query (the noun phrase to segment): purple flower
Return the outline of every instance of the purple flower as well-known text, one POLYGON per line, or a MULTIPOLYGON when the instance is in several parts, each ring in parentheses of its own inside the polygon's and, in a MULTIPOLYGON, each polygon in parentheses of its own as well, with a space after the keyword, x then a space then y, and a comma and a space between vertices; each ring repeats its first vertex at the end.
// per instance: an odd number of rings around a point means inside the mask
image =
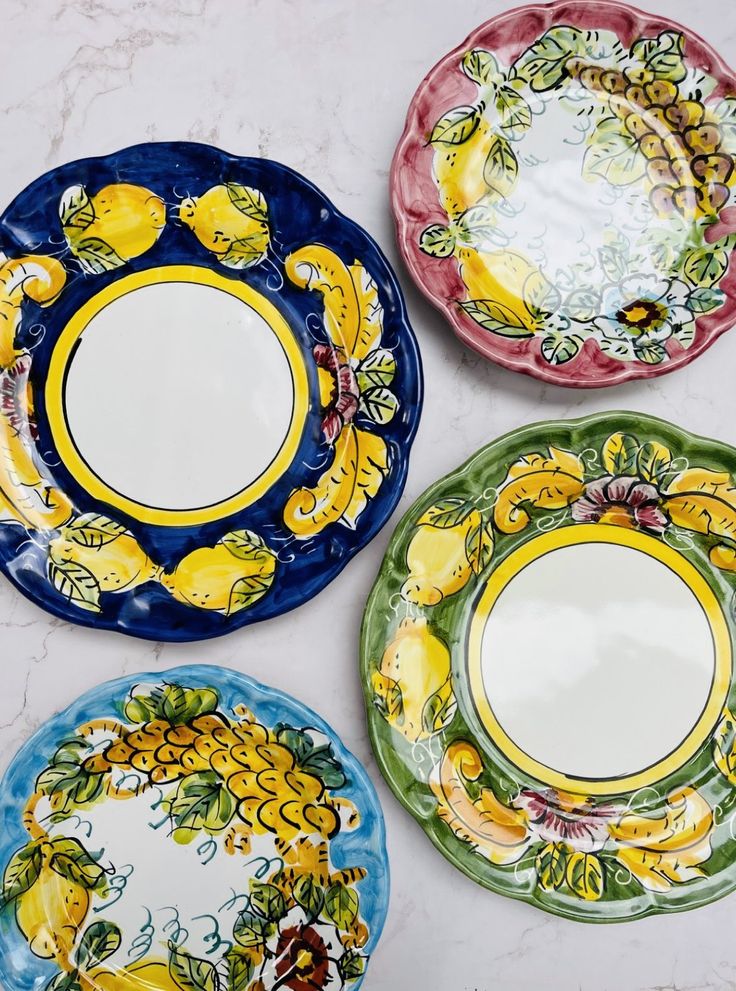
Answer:
POLYGON ((639 529, 659 535, 663 533, 670 522, 660 506, 660 494, 654 485, 632 476, 616 476, 606 475, 587 484, 583 494, 571 507, 572 517, 576 522, 598 522, 639 529))
POLYGON ((349 364, 341 359, 341 355, 334 347, 327 345, 316 345, 312 351, 318 371, 320 394, 322 409, 322 421, 321 425, 324 437, 330 443, 334 443, 344 426, 352 420, 358 410, 360 391, 355 373, 349 364))

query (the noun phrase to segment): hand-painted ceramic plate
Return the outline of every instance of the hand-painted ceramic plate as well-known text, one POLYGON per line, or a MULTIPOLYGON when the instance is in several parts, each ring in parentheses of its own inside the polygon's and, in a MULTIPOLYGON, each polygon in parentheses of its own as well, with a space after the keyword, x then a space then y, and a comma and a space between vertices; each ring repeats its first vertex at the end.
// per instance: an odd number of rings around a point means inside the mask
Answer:
POLYGON ((21 591, 59 617, 154 639, 189 640, 213 636, 290 609, 320 591, 385 522, 400 496, 421 402, 420 364, 398 285, 382 253, 364 232, 338 212, 315 187, 293 171, 267 160, 232 157, 207 146, 183 143, 142 145, 107 157, 70 163, 36 180, 0 217, 0 493, 0 567, 21 591))
POLYGON ((87 694, 48 722, 17 754, 0 786, 3 825, 0 852, 3 873, 0 970, 3 986, 18 991, 106 991, 132 987, 153 991, 309 991, 358 989, 385 919, 389 886, 383 820, 377 796, 364 771, 321 719, 296 701, 232 671, 202 665, 112 681, 87 694))
POLYGON ((425 493, 401 521, 364 614, 362 674, 373 746, 386 780, 444 855, 480 884, 563 916, 588 921, 614 921, 691 908, 715 899, 736 887, 736 684, 733 661, 736 572, 736 451, 644 415, 607 412, 586 419, 529 426, 494 442, 425 493))
POLYGON ((414 97, 392 169, 392 192, 400 249, 419 288, 446 314, 461 340, 505 367, 565 386, 604 386, 674 370, 700 354, 736 320, 736 291, 729 265, 735 244, 736 76, 701 38, 676 24, 617 3, 589 0, 525 6, 491 19, 433 68, 414 97))

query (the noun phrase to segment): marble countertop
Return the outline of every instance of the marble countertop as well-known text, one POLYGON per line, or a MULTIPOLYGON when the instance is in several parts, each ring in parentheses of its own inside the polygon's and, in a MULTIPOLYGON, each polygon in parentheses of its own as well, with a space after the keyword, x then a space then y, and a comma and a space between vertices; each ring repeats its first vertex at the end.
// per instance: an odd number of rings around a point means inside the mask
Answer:
MULTIPOLYGON (((368 768, 384 804, 392 869, 392 900, 387 925, 364 985, 367 991, 450 989, 454 991, 703 991, 736 987, 735 896, 690 913, 620 925, 594 927, 571 923, 487 892, 463 876, 439 855, 385 786, 371 757, 357 673, 357 640, 362 608, 393 528, 408 505, 432 482, 491 439, 524 423, 615 408, 640 410, 674 420, 691 430, 736 444, 736 405, 730 361, 736 354, 736 340, 728 333, 695 363, 671 375, 603 391, 567 391, 501 370, 462 347, 439 316, 418 294, 398 260, 388 202, 388 168, 409 101, 424 72, 478 24, 512 5, 502 0, 354 2, 346 0, 3 0, 0 40, 0 203, 8 201, 38 174, 71 159, 104 153, 145 140, 187 139, 215 144, 235 154, 268 156, 294 167, 319 184, 339 208, 365 227, 385 249, 399 273, 424 358, 426 402, 403 500, 386 528, 320 596, 295 612, 213 642, 183 646, 154 644, 70 626, 45 614, 0 581, 0 650, 3 690, 0 694, 0 770, 30 733, 58 709, 98 682, 118 675, 200 661, 231 666, 296 695, 326 717, 368 768)), ((691 25, 736 65, 736 6, 730 1, 640 0, 640 5, 691 25)))

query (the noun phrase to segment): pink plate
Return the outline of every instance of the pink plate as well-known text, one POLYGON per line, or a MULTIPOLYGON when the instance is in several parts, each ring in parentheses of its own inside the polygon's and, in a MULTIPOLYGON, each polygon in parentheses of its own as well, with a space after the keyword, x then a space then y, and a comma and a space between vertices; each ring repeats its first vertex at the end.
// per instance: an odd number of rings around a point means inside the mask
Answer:
POLYGON ((488 21, 430 70, 413 99, 392 165, 391 192, 400 249, 416 284, 449 319, 459 339, 498 364, 566 387, 600 387, 670 372, 695 358, 736 321, 736 269, 730 263, 736 244, 736 75, 700 37, 672 22, 608 0, 573 1, 523 6, 488 21))

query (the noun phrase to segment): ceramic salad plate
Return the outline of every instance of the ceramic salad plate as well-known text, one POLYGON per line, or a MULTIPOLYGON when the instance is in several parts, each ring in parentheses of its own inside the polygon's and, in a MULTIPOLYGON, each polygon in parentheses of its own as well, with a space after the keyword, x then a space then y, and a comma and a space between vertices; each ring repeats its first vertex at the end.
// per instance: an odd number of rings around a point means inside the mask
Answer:
POLYGON ((380 528, 400 497, 421 401, 420 363, 396 279, 375 243, 300 175, 269 160, 237 158, 202 144, 148 144, 63 166, 34 181, 0 217, 0 568, 21 591, 59 617, 154 639, 183 640, 209 637, 284 611, 318 593, 380 528))
POLYGON ((133 991, 309 991, 358 989, 385 919, 389 882, 382 813, 368 776, 321 719, 294 700, 232 671, 202 665, 111 681, 85 695, 39 730, 16 755, 0 786, 2 829, 0 860, 4 871, 0 920, 0 974, 3 986, 21 991, 133 991))
POLYGON ((431 70, 414 97, 392 168, 392 195, 401 251, 417 284, 450 321, 459 338, 502 366, 566 386, 603 386, 662 373, 684 365, 706 349, 736 318, 736 291, 729 267, 735 241, 736 76, 702 39, 680 26, 621 4, 590 0, 531 5, 507 12, 487 22, 431 70))
POLYGON ((372 741, 380 767, 392 789, 446 857, 481 885, 563 916, 588 921, 625 920, 702 905, 736 888, 736 688, 733 659, 736 571, 736 450, 636 413, 604 413, 581 420, 532 425, 497 440, 427 491, 401 520, 365 612, 362 641, 362 674, 372 741))

